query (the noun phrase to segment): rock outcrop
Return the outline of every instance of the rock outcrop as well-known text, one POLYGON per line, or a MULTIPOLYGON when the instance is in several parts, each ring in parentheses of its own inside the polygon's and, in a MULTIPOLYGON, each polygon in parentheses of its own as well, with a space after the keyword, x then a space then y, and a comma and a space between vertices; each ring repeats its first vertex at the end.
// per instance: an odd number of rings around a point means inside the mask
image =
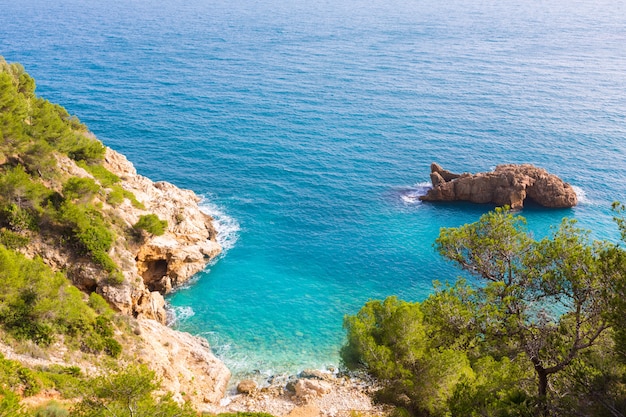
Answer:
MULTIPOLYGON (((124 350, 136 349, 136 357, 155 371, 161 380, 163 389, 171 392, 178 401, 188 401, 198 408, 219 402, 224 396, 230 376, 228 369, 213 354, 206 340, 167 328, 164 294, 188 280, 221 252, 211 217, 201 211, 199 206, 200 198, 191 191, 181 189, 167 182, 154 182, 138 174, 126 157, 107 147, 103 166, 122 180, 116 185, 131 193, 137 201, 126 198, 121 204, 112 205, 99 195, 94 202, 108 218, 113 219, 111 226, 116 237, 109 255, 118 266, 123 277, 123 282, 110 282, 108 273, 96 264, 86 255, 57 244, 56 240, 37 234, 32 235, 28 246, 22 250, 29 257, 39 256, 55 270, 63 270, 76 286, 87 293, 96 292, 103 296, 114 309, 130 318, 142 340, 126 343, 124 350), (165 233, 159 237, 133 231, 133 227, 141 215, 154 214, 168 223, 165 233)), ((64 175, 98 179, 65 155, 57 154, 57 167, 64 175)), ((46 186, 61 193, 63 182, 52 177, 46 186)))
POLYGON ((577 204, 577 197, 573 188, 555 175, 549 173, 545 170, 529 164, 516 165, 512 164, 498 165, 494 171, 475 174, 455 174, 443 169, 440 165, 433 163, 431 167, 431 176, 432 188, 424 195, 419 198, 423 201, 467 201, 477 203, 491 203, 501 206, 507 205, 514 209, 521 209, 527 197, 543 206, 553 208, 563 208, 572 207, 577 204))
POLYGON ((142 319, 137 322, 143 342, 143 348, 138 356, 154 370, 161 381, 162 388, 174 394, 174 399, 180 402, 185 401, 190 402, 196 409, 201 410, 207 404, 216 404, 222 399, 226 390, 231 374, 224 364, 213 355, 206 340, 186 333, 176 331, 151 320, 142 319))
POLYGON ((209 261, 222 251, 216 240, 216 232, 213 226, 211 217, 201 211, 198 205, 200 198, 191 191, 181 189, 167 182, 153 182, 144 176, 138 175, 134 167, 125 156, 107 148, 105 156, 104 167, 122 179, 121 185, 126 190, 132 192, 146 209, 137 208, 128 200, 114 209, 117 216, 129 226, 134 225, 142 214, 154 213, 169 224, 163 235, 149 237, 131 251, 124 245, 116 245, 113 256, 123 267, 127 282, 132 285, 106 286, 98 289, 118 310, 138 317, 153 318, 165 324, 165 312, 161 294, 165 294, 188 280, 195 274, 203 269, 209 261))

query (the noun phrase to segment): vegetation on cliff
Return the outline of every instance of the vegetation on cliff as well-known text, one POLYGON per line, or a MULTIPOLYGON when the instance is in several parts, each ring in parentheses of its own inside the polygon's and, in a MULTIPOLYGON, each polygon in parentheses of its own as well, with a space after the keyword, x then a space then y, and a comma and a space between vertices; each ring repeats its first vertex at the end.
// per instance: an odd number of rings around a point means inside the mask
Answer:
MULTIPOLYGON (((499 416, 570 415, 617 416, 626 413, 626 379, 624 331, 624 290, 626 279, 626 253, 619 245, 590 241, 587 233, 575 227, 574 221, 565 220, 550 238, 535 240, 524 228, 524 219, 502 208, 483 216, 475 223, 455 228, 443 228, 435 244, 439 253, 477 278, 469 280, 459 279, 452 285, 436 285, 436 291, 422 303, 408 303, 391 297, 383 301, 370 301, 354 316, 344 319, 349 339, 342 352, 345 363, 352 368, 363 368, 385 383, 378 395, 381 401, 391 403, 415 416, 499 416)), ((618 226, 626 233, 624 220, 618 216, 618 226)), ((619 215, 624 207, 616 206, 619 215)))
POLYGON ((134 228, 118 218, 113 209, 128 200, 130 205, 143 209, 143 204, 121 186, 121 179, 103 166, 106 148, 79 121, 60 106, 36 96, 34 81, 19 64, 8 64, 0 56, 0 343, 15 355, 31 359, 21 362, 0 357, 0 416, 41 415, 76 415, 80 416, 145 415, 178 416, 197 415, 192 410, 173 401, 171 395, 154 395, 160 384, 154 373, 144 366, 126 366, 136 359, 123 351, 123 344, 136 339, 129 318, 116 314, 95 290, 99 281, 111 286, 120 284, 126 279, 112 254, 115 244, 130 245, 140 229, 155 235, 162 234, 168 224, 153 214, 143 215, 134 228), (63 404, 45 404, 39 410, 26 406, 22 400, 45 391, 63 404), (83 285, 79 291, 65 272, 75 260, 81 262, 83 285), (87 374, 78 366, 65 367, 46 360, 52 355, 59 356, 59 350, 67 362, 75 361, 91 370, 87 374), (41 258, 48 250, 62 254, 55 259, 41 258))

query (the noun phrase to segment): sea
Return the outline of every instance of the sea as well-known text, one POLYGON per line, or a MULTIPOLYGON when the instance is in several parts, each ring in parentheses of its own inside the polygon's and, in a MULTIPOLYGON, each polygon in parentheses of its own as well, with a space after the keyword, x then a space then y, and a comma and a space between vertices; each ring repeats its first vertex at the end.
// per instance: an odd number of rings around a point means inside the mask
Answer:
POLYGON ((20 62, 36 80, 38 94, 64 106, 86 124, 105 144, 125 154, 145 177, 191 189, 203 198, 202 207, 215 218, 224 253, 187 285, 168 296, 172 326, 204 337, 236 375, 270 376, 310 368, 339 368, 339 350, 345 339, 343 317, 356 313, 366 301, 394 295, 409 301, 421 301, 433 291, 433 280, 452 281, 463 273, 441 258, 432 245, 441 229, 475 221, 494 206, 463 203, 421 203, 418 198, 429 186, 430 163, 435 162, 454 172, 490 171, 500 163, 532 163, 548 170, 575 186, 581 204, 571 209, 547 209, 530 205, 518 213, 526 218, 528 231, 543 238, 566 217, 573 218, 596 239, 619 240, 610 205, 614 200, 626 201, 626 2, 619 0, 199 0, 0 0, 0 54, 9 62, 20 62))

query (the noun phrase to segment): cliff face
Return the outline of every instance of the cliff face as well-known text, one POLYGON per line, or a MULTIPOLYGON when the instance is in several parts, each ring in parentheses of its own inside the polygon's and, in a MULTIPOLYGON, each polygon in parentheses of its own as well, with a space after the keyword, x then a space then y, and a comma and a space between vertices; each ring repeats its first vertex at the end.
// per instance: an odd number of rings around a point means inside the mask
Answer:
MULTIPOLYGON (((190 402, 199 409, 206 403, 216 403, 223 397, 230 377, 230 371, 214 356, 205 340, 166 327, 165 294, 188 280, 222 251, 216 240, 216 231, 212 223, 212 218, 201 211, 198 205, 200 198, 191 191, 181 189, 167 182, 154 182, 138 174, 126 157, 107 148, 103 166, 121 179, 120 186, 133 193, 142 206, 138 208, 127 199, 117 206, 112 206, 103 199, 99 201, 102 211, 115 220, 116 240, 109 254, 121 270, 124 280, 120 283, 110 283, 105 272, 88 257, 56 244, 53 239, 35 235, 23 251, 30 257, 39 256, 55 270, 63 270, 76 286, 84 291, 100 293, 118 312, 138 319, 134 326, 141 338, 123 349, 133 351, 136 358, 154 370, 161 380, 163 389, 172 392, 176 400, 190 402), (153 213, 169 225, 162 236, 150 236, 144 232, 134 240, 128 238, 128 233, 141 215, 153 213)), ((94 177, 66 156, 57 155, 57 168, 66 175, 87 178, 94 177)), ((60 190, 61 184, 49 183, 50 188, 60 190)))
MULTIPOLYGON (((206 341, 167 328, 164 294, 188 280, 221 251, 210 217, 201 212, 198 206, 199 198, 193 193, 164 182, 155 183, 139 175, 125 157, 105 147, 88 129, 61 107, 37 96, 34 81, 19 64, 8 64, 0 57, 0 245, 12 262, 19 265, 18 251, 30 258, 40 257, 54 271, 60 271, 93 302, 102 304, 100 297, 91 297, 91 293, 99 293, 116 310, 130 319, 117 317, 117 336, 100 334, 114 331, 104 316, 105 325, 97 325, 96 320, 104 314, 87 305, 87 299, 70 287, 65 278, 58 275, 59 291, 30 296, 33 286, 44 291, 53 280, 30 280, 37 275, 26 268, 10 288, 19 302, 23 294, 28 294, 28 309, 20 323, 45 329, 47 340, 57 339, 58 346, 50 350, 57 353, 74 351, 76 346, 65 346, 63 340, 73 332, 99 336, 94 340, 80 342, 81 349, 93 354, 105 352, 116 358, 122 349, 119 367, 130 361, 140 361, 152 367, 162 378, 164 387, 180 399, 183 390, 193 404, 217 401, 223 395, 230 373, 211 353, 206 341), (86 321, 75 320, 71 326, 62 319, 73 312, 86 321), (81 307, 74 310, 58 308, 75 304, 81 307), (158 234, 164 226, 165 230, 161 236, 152 236, 146 229, 158 234), (131 327, 140 337, 128 338, 131 327), (147 227, 134 227, 140 218, 147 227), (108 349, 98 345, 108 343, 108 349)), ((60 355, 57 361, 83 365, 72 357, 60 355)), ((4 297, 2 309, 11 311, 13 299, 4 297)), ((41 341, 41 335, 30 332, 26 337, 32 343, 41 341)), ((86 364, 101 372, 98 357, 92 356, 93 363, 86 364)), ((8 345, 0 341, 0 352, 9 352, 8 345)), ((9 330, 5 319, 1 331, 9 330)))
POLYGON ((141 243, 130 248, 123 244, 116 245, 113 256, 123 268, 125 277, 130 286, 103 286, 100 290, 104 296, 122 312, 141 318, 151 318, 165 323, 164 301, 161 295, 184 283, 205 267, 207 263, 222 251, 216 240, 216 232, 212 224, 212 218, 201 211, 198 205, 200 198, 191 191, 181 189, 167 182, 154 182, 138 174, 132 164, 122 155, 108 148, 105 155, 104 167, 121 178, 123 188, 133 193, 136 197, 145 206, 145 210, 136 208, 128 200, 114 209, 116 215, 129 226, 134 225, 142 214, 153 213, 169 224, 163 236, 146 237, 141 243))
POLYGON ((498 165, 494 171, 474 174, 455 174, 443 169, 434 162, 431 166, 431 180, 433 187, 423 196, 419 198, 424 201, 468 201, 476 203, 491 203, 501 206, 507 205, 514 209, 521 209, 527 197, 543 206, 553 208, 561 208, 572 207, 577 204, 577 197, 573 188, 555 175, 549 173, 545 170, 529 164, 516 165, 510 164, 498 165))

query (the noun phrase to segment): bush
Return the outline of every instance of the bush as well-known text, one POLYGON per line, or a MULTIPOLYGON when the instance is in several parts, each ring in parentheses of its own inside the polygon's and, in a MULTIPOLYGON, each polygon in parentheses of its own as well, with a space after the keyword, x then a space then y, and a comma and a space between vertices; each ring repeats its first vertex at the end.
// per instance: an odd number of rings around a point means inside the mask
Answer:
POLYGON ((123 190, 124 196, 126 198, 130 200, 133 207, 140 209, 145 210, 145 207, 143 203, 139 201, 133 193, 127 190, 123 190))
POLYGON ((115 184, 119 183, 121 180, 118 176, 109 171, 103 166, 100 164, 89 164, 84 161, 78 161, 78 165, 94 176, 100 183, 103 187, 108 188, 115 184))
POLYGON ((5 224, 15 231, 20 232, 28 230, 36 231, 38 227, 38 223, 37 219, 31 211, 20 207, 17 204, 13 203, 3 207, 0 211, 0 218, 4 224, 5 224))
POLYGON ((0 244, 1 244, 10 249, 16 249, 24 247, 29 243, 30 239, 26 236, 11 231, 3 228, 4 229, 0 229, 0 244))
POLYGON ((100 295, 94 292, 89 295, 88 306, 91 308, 98 314, 108 317, 112 316, 113 312, 106 300, 100 295))
POLYGON ((61 206, 59 211, 60 219, 71 228, 72 236, 73 240, 87 253, 91 255, 92 259, 110 272, 114 271, 118 268, 108 255, 113 242, 113 235, 101 214, 94 206, 74 204, 66 200, 61 206))
POLYGON ((65 417, 69 416, 69 411, 62 405, 54 401, 52 401, 47 404, 43 406, 37 408, 33 413, 33 417, 65 417))
POLYGON ((106 149, 104 145, 99 141, 97 139, 86 136, 81 133, 74 133, 71 137, 67 138, 63 144, 59 148, 59 150, 67 154, 68 156, 76 161, 84 161, 88 163, 96 163, 103 160, 106 149))
POLYGON ((79 199, 82 201, 90 201, 92 198, 100 189, 99 185, 91 178, 70 177, 63 186, 62 192, 66 199, 71 200, 79 199))
POLYGON ((116 207, 123 203, 125 196, 124 190, 119 186, 115 185, 117 186, 112 186, 107 196, 107 202, 111 205, 115 207, 116 207))
POLYGON ((160 397, 153 395, 159 384, 155 378, 155 373, 143 365, 138 366, 130 366, 123 370, 118 370, 96 378, 89 383, 90 391, 84 395, 82 400, 73 411, 73 415, 84 417, 91 417, 102 416, 102 410, 106 409, 110 415, 123 416, 150 416, 157 415, 163 417, 197 417, 197 412, 186 405, 181 407, 168 395, 160 397))
POLYGON ((144 230, 149 233, 158 236, 163 235, 168 224, 166 220, 161 220, 154 214, 149 214, 147 215, 141 215, 138 221, 133 227, 137 230, 144 230))

